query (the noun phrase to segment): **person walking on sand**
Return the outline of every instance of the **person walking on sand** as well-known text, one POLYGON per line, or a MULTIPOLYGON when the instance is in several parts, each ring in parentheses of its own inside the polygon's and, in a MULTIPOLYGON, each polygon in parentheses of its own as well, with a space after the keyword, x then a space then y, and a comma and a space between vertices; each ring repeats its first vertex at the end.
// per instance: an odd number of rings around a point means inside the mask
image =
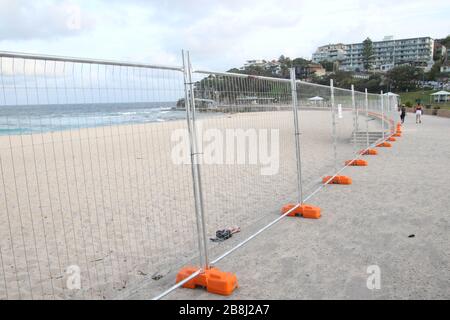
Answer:
POLYGON ((416 106, 415 110, 416 118, 416 123, 421 123, 421 116, 423 112, 421 104, 420 103, 416 106))
POLYGON ((401 123, 403 124, 405 119, 406 113, 406 109, 405 105, 402 105, 400 111, 401 112, 400 115, 401 123))

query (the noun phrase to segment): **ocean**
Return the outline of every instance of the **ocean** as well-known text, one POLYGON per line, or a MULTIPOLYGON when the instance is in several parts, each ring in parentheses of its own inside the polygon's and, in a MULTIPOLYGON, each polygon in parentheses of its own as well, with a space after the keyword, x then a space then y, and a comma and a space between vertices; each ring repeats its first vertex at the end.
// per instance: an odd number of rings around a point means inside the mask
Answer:
POLYGON ((138 124, 154 122, 164 122, 185 119, 186 114, 184 110, 175 110, 176 102, 152 102, 150 103, 121 103, 113 104, 109 103, 95 104, 75 104, 53 105, 32 105, 10 106, 0 106, 0 135, 9 135, 41 133, 92 127, 128 124, 138 124))

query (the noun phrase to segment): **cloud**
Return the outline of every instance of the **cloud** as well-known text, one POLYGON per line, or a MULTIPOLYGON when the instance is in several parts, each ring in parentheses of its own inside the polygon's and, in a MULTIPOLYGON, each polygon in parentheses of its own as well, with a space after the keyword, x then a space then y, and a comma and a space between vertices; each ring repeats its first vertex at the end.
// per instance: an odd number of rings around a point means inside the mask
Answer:
POLYGON ((333 1, 301 0, 226 0, 197 0, 193 1, 177 0, 134 0, 124 1, 116 0, 28 1, 0 0, 0 44, 3 49, 113 59, 134 60, 162 64, 181 65, 180 50, 189 49, 195 68, 223 70, 242 65, 246 60, 254 58, 273 59, 282 54, 292 57, 310 57, 316 48, 323 44, 341 42, 348 43, 359 42, 369 37, 376 41, 387 35, 393 35, 397 38, 423 36, 444 37, 449 30, 448 14, 450 6, 446 1, 431 0, 424 2, 420 0, 376 1, 350 0, 333 1), (76 12, 75 17, 79 16, 79 24, 70 22, 70 12, 76 12))
POLYGON ((156 19, 159 25, 170 25, 170 31, 165 34, 166 49, 181 48, 191 49, 193 60, 198 64, 209 66, 220 63, 220 67, 224 69, 234 66, 240 66, 247 59, 258 58, 271 59, 283 54, 293 57, 299 56, 309 58, 317 47, 324 44, 336 42, 352 43, 361 41, 368 37, 379 41, 386 35, 393 35, 397 38, 422 36, 441 37, 446 35, 442 30, 448 30, 448 20, 440 13, 449 11, 450 5, 443 1, 431 0, 424 3, 420 1, 371 1, 353 0, 331 1, 289 0, 206 1, 199 0, 194 4, 183 1, 164 1, 154 5, 156 15, 151 19, 156 19))
POLYGON ((70 36, 78 34, 93 27, 93 20, 83 11, 79 5, 71 1, 37 1, 15 0, 0 0, 0 40, 20 40, 41 39, 43 38, 52 39, 65 36, 70 36))

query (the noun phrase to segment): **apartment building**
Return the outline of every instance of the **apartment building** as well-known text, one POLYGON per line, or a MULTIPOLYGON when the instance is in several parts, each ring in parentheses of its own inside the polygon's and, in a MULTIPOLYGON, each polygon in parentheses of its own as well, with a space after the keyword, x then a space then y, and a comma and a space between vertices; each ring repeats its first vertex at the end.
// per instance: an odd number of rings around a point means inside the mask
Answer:
POLYGON ((313 55, 313 59, 312 57, 313 62, 318 63, 322 61, 329 61, 333 62, 337 61, 341 61, 345 60, 347 51, 347 45, 340 43, 338 44, 331 44, 319 47, 313 55))
MULTIPOLYGON (((423 68, 428 71, 433 64, 434 40, 429 37, 425 37, 395 40, 391 37, 386 37, 381 41, 374 41, 373 46, 372 69, 379 71, 387 71, 398 65, 407 64, 423 68)), ((312 60, 317 63, 323 61, 339 62, 339 70, 350 71, 364 71, 363 54, 364 43, 344 44, 340 44, 328 45, 319 47, 313 55, 312 60)))

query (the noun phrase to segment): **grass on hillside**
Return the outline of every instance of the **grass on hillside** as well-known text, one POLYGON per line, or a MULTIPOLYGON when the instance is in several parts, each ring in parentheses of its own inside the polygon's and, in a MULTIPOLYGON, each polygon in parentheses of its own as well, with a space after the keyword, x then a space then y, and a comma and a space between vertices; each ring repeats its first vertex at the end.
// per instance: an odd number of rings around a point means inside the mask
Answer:
POLYGON ((433 101, 432 97, 430 101, 430 94, 441 90, 417 90, 419 91, 407 92, 403 92, 397 93, 400 95, 401 99, 401 103, 404 104, 408 101, 414 106, 416 103, 416 99, 420 99, 422 104, 425 105, 431 105, 431 108, 438 106, 443 109, 450 109, 450 101, 443 103, 437 103, 433 101))

